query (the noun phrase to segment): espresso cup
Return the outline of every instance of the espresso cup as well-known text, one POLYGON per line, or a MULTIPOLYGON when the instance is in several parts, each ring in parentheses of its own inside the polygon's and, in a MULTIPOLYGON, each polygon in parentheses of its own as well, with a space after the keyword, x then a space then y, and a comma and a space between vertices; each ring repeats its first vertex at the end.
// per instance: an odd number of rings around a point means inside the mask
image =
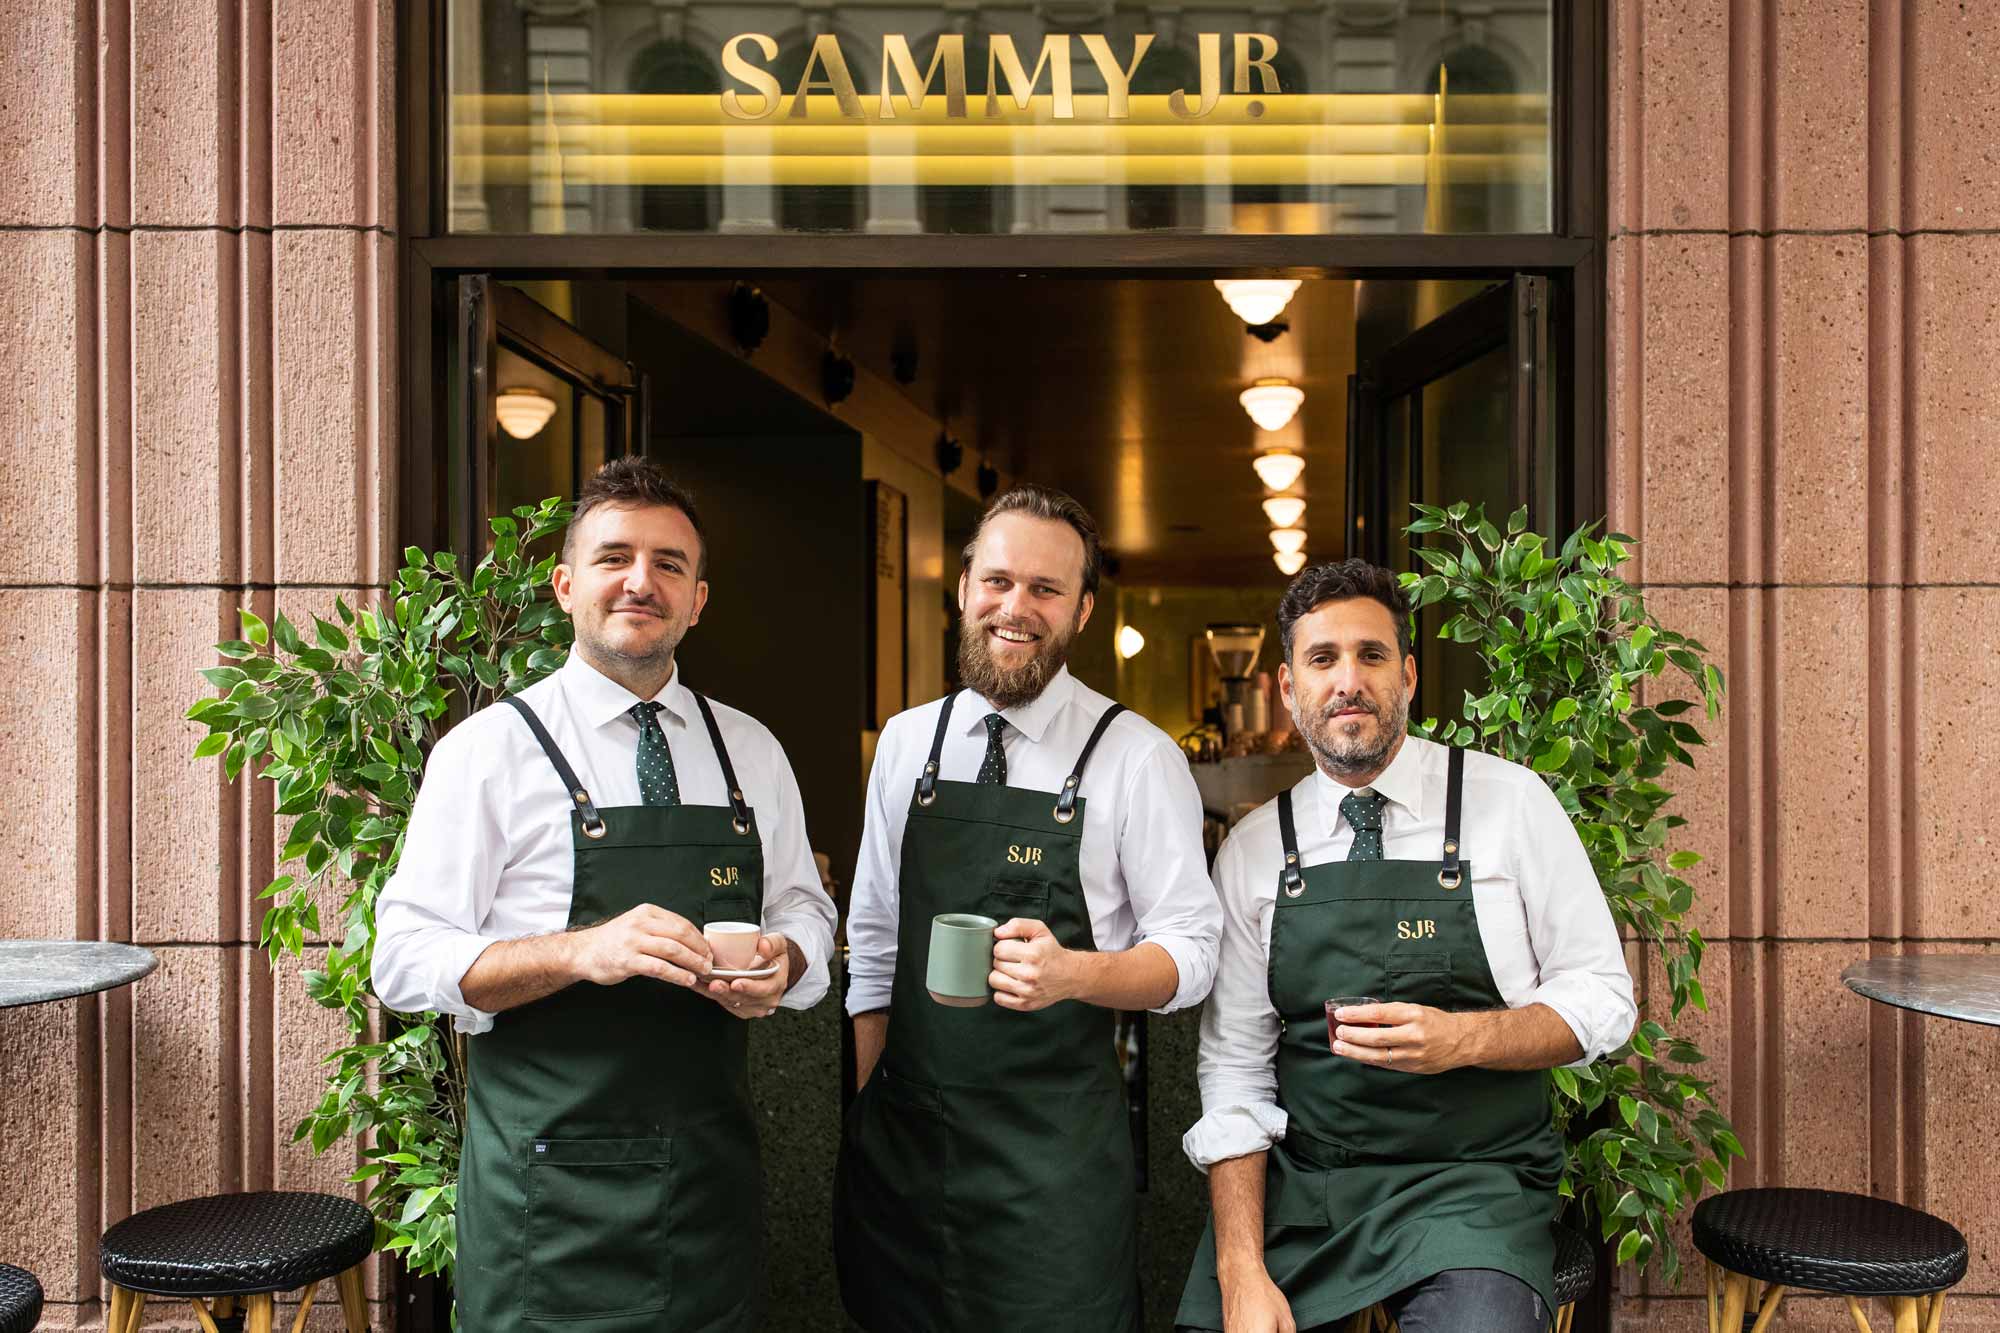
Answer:
MULTIPOLYGON (((1329 1048, 1330 1052, 1336 1040, 1336 1028, 1341 1025, 1336 1018, 1336 1011, 1340 1008, 1384 1003, 1381 998, 1370 996, 1345 996, 1330 998, 1325 1001, 1325 1010, 1329 1048)), ((1362 1027, 1380 1026, 1375 1024, 1350 1023, 1346 1026, 1362 1027)))
POLYGON ((730 970, 742 970, 755 967, 757 959, 757 947, 761 934, 761 926, 756 922, 720 921, 708 923, 704 928, 704 935, 711 949, 712 967, 730 970))
POLYGON ((952 913, 933 917, 925 987, 936 1002, 951 1007, 976 1007, 988 1003, 988 977, 992 969, 994 934, 999 924, 994 918, 979 915, 952 913))

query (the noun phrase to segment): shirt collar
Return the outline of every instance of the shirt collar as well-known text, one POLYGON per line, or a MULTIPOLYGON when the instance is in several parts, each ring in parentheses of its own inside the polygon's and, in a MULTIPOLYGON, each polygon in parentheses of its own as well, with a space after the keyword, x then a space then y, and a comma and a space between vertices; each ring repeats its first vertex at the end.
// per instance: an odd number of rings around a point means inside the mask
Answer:
POLYGON ((1347 796, 1361 790, 1371 790, 1404 809, 1416 820, 1423 819, 1424 771, 1424 752, 1432 744, 1418 737, 1406 735, 1396 755, 1385 770, 1365 788, 1351 788, 1327 775, 1324 770, 1316 769, 1315 776, 1321 799, 1324 804, 1327 831, 1331 833, 1337 829, 1340 819, 1340 803, 1347 796))
POLYGON ((996 711, 1032 742, 1039 743, 1060 712, 1074 698, 1075 682, 1065 664, 1035 699, 1013 708, 996 710, 982 697, 968 690, 964 702, 972 704, 961 723, 961 731, 968 734, 983 730, 985 716, 996 711))
MULTIPOLYGON (((634 705, 643 701, 626 687, 608 678, 589 664, 580 653, 572 650, 560 671, 565 694, 582 722, 590 728, 601 728, 627 714, 634 705)), ((677 661, 668 682, 655 698, 669 715, 684 722, 688 711, 687 690, 680 682, 677 661)))

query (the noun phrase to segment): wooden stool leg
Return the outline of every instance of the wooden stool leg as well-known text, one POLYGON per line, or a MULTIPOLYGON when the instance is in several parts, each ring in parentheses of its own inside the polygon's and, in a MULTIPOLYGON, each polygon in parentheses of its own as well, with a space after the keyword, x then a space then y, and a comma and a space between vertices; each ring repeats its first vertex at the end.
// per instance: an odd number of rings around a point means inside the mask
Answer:
POLYGON ((1845 1298, 1850 1314, 1860 1333, 1872 1333, 1872 1329, 1860 1304, 1856 1298, 1850 1295, 1845 1298))
POLYGON ((336 1279, 345 1320, 347 1333, 368 1333, 367 1310, 363 1282, 363 1268, 364 1264, 358 1264, 340 1274, 336 1279))
POLYGON ((1753 1327, 1753 1333, 1766 1333, 1772 1323, 1787 1288, 1780 1284, 1772 1284, 1765 1293, 1758 1317, 1753 1327))
POLYGON ((133 1309, 139 1298, 133 1293, 113 1284, 110 1288, 110 1306, 106 1322, 107 1333, 124 1333, 132 1321, 133 1309))
POLYGON ((201 1297, 191 1297, 190 1304, 195 1313, 197 1321, 204 1333, 218 1333, 217 1326, 208 1306, 201 1297))
POLYGON ((1920 1333, 1920 1327, 1917 1303, 1915 1298, 1906 1296, 1891 1297, 1895 1320, 1895 1333, 1920 1333))
POLYGON ((1706 1299, 1709 1333, 1720 1333, 1720 1312, 1716 1271, 1716 1267, 1712 1262, 1704 1260, 1704 1267, 1706 1286, 1706 1299))
POLYGON ((1752 1281, 1749 1277, 1726 1271, 1720 1327, 1721 1333, 1740 1333, 1744 1313, 1749 1299, 1752 1281))
POLYGON ((245 1297, 246 1333, 273 1333, 274 1311, 274 1296, 267 1293, 245 1297))
POLYGON ((316 1281, 304 1289, 292 1326, 292 1333, 303 1333, 312 1308, 319 1290, 320 1283, 316 1281))
POLYGON ((232 1296, 220 1296, 213 1299, 212 1306, 212 1312, 217 1319, 231 1318, 235 1314, 238 1297, 232 1296))
POLYGON ((1941 1326, 1941 1315, 1946 1293, 1941 1291, 1932 1294, 1930 1307, 1925 1327, 1925 1333, 1939 1333, 1941 1326))

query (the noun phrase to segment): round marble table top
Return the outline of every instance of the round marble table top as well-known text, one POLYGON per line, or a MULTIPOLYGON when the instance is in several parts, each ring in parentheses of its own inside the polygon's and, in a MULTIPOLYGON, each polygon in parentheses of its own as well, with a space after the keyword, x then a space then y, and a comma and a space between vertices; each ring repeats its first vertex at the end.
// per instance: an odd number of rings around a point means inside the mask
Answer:
POLYGON ((0 1008, 71 998, 128 984, 152 972, 158 963, 151 951, 134 945, 96 941, 38 940, 0 940, 0 1008))
POLYGON ((2000 1026, 2000 955, 1959 955, 1888 956, 1856 962, 1845 969, 1841 979, 1850 989, 1872 1000, 1943 1017, 2000 1026))

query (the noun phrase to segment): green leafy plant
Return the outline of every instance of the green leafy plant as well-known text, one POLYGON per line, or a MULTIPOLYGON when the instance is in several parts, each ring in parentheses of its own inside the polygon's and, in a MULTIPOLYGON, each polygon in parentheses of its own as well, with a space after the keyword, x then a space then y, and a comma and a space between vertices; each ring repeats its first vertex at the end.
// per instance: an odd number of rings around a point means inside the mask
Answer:
POLYGON ((400 1252, 414 1273, 449 1273, 455 1252, 455 1191, 465 1104, 463 1047, 436 1014, 395 1015, 383 1011, 370 992, 376 899, 396 867, 427 752, 451 722, 550 673, 564 661, 572 632, 568 618, 544 595, 558 556, 550 547, 569 519, 569 503, 552 499, 492 520, 493 546, 468 572, 452 554, 408 549, 395 583, 376 606, 353 607, 336 598, 334 622, 315 616, 309 629, 280 614, 272 623, 241 610, 244 638, 217 645, 228 663, 202 672, 218 693, 194 703, 186 715, 209 728, 194 754, 220 757, 231 782, 249 771, 276 785, 277 814, 291 820, 279 861, 288 868, 264 889, 261 944, 275 968, 286 955, 302 959, 307 938, 331 934, 323 966, 302 970, 307 994, 344 1017, 349 1042, 327 1054, 327 1090, 293 1135, 321 1153, 344 1138, 355 1138, 362 1164, 352 1179, 369 1182, 379 1248, 400 1252))
MULTIPOLYGON (((1475 650, 1485 670, 1486 694, 1466 694, 1459 719, 1429 720, 1415 730, 1440 741, 1470 745, 1530 767, 1546 780, 1574 822, 1618 925, 1655 953, 1669 989, 1668 1022, 1707 1004, 1698 976, 1704 941, 1686 922, 1694 889, 1679 873, 1702 859, 1693 851, 1668 847, 1684 818, 1665 812, 1672 795, 1660 780, 1673 764, 1693 766, 1691 751, 1705 740, 1684 716, 1698 706, 1719 717, 1725 682, 1701 643, 1662 626, 1619 572, 1633 539, 1586 526, 1551 553, 1544 538, 1526 530, 1526 509, 1511 514, 1503 534, 1473 505, 1415 506, 1419 516, 1406 529, 1425 571, 1401 576, 1415 609, 1434 608, 1443 616, 1439 636, 1475 650), (1695 699, 1666 697, 1677 682, 1695 699)), ((1705 1058, 1697 1046, 1654 1017, 1644 1017, 1624 1047, 1585 1068, 1550 1071, 1551 1099, 1569 1153, 1562 1192, 1593 1218, 1621 1262, 1660 1263, 1671 1281, 1680 1261, 1668 1224, 1709 1186, 1723 1187, 1728 1159, 1743 1150, 1698 1070, 1705 1058)))

